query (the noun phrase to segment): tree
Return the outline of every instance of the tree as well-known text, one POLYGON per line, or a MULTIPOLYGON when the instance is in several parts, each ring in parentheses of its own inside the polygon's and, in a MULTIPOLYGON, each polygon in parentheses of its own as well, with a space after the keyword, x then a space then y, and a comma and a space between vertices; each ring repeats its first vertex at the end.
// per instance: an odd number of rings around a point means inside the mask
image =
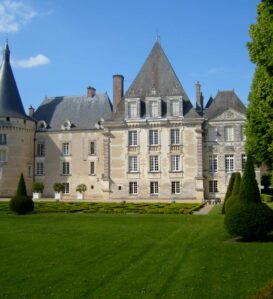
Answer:
POLYGON ((238 172, 236 172, 235 175, 234 183, 231 196, 228 199, 226 203, 225 209, 226 213, 239 199, 239 193, 241 182, 241 174, 238 172))
POLYGON ((236 173, 232 173, 230 178, 226 193, 224 200, 223 206, 222 209, 222 214, 225 214, 226 211, 225 210, 227 201, 230 196, 231 196, 234 184, 235 178, 236 173))
POLYGON ((260 163, 265 162, 269 167, 273 168, 273 82, 273 5, 272 0, 262 0, 257 9, 258 16, 256 24, 250 26, 250 36, 252 41, 248 43, 249 54, 252 62, 256 64, 256 68, 249 97, 249 105, 247 109, 247 118, 245 134, 247 138, 246 145, 247 152, 252 155, 256 162, 260 163))
POLYGON ((16 192, 16 196, 27 196, 27 194, 25 182, 23 174, 21 173, 19 181, 16 192))

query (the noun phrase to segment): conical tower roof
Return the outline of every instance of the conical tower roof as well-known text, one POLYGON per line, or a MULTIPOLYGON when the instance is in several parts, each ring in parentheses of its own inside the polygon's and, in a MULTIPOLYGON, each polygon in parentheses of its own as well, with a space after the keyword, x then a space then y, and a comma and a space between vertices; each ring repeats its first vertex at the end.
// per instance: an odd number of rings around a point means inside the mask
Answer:
POLYGON ((28 118, 25 113, 24 108, 22 104, 21 98, 17 87, 11 67, 10 62, 10 52, 9 47, 7 42, 5 48, 3 52, 3 60, 0 71, 0 117, 9 117, 24 118, 28 118))

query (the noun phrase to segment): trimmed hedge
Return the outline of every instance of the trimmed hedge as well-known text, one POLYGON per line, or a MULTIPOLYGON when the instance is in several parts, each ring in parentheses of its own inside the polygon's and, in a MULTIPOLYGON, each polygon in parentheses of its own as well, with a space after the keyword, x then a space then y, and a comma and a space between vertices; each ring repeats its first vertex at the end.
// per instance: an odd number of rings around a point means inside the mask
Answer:
POLYGON ((9 203, 9 206, 11 211, 21 215, 25 214, 34 210, 34 203, 31 197, 27 196, 19 196, 15 195, 17 196, 12 197, 9 203))
POLYGON ((226 201, 225 211, 228 212, 231 207, 238 201, 239 201, 239 193, 241 181, 241 175, 238 171, 236 174, 235 172, 235 180, 233 186, 232 194, 231 195, 226 201))
POLYGON ((226 210, 226 203, 228 199, 232 194, 234 183, 235 181, 236 173, 232 173, 230 178, 229 182, 225 196, 223 205, 222 210, 222 214, 225 214, 226 210))

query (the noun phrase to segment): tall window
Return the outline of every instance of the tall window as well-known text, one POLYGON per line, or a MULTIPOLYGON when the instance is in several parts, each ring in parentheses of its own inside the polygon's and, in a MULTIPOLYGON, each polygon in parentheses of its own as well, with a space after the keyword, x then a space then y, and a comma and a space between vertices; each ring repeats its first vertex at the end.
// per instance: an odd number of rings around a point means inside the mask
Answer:
POLYGON ((62 149, 63 155, 70 155, 70 144, 68 143, 63 143, 62 145, 62 149))
POLYGON ((95 175, 96 173, 95 167, 95 163, 96 162, 92 161, 90 163, 90 175, 95 175))
POLYGON ((157 117, 159 116, 159 112, 158 103, 157 101, 151 101, 150 104, 150 116, 153 117, 157 117))
POLYGON ((180 194, 180 182, 178 181, 174 181, 172 182, 171 183, 171 193, 174 194, 180 194))
POLYGON ((129 156, 128 159, 128 171, 131 172, 137 172, 138 170, 138 157, 136 156, 129 156))
POLYGON ((178 129, 171 129, 170 133, 171 135, 171 145, 179 145, 180 143, 180 130, 178 129))
POLYGON ((243 154, 241 156, 241 166, 242 170, 244 170, 246 161, 246 156, 247 155, 243 154))
POLYGON ((228 174, 229 173, 234 171, 234 155, 225 155, 225 170, 228 174))
POLYGON ((96 153, 96 145, 95 141, 91 141, 90 144, 90 155, 95 155, 96 153))
POLYGON ((158 195, 159 191, 159 189, 158 182, 150 182, 150 194, 153 195, 158 195))
POLYGON ((228 141, 234 141, 234 128, 232 127, 225 127, 225 140, 228 141))
POLYGON ((67 182, 63 183, 64 187, 64 194, 69 194, 70 192, 69 184, 70 183, 67 182))
POLYGON ((2 149, 0 151, 0 162, 6 162, 6 157, 7 159, 6 154, 6 150, 2 149))
POLYGON ((217 128, 215 127, 209 127, 208 130, 208 141, 217 141, 217 128))
POLYGON ((159 157, 157 156, 150 156, 150 172, 158 172, 159 170, 159 157))
POLYGON ((179 101, 171 101, 171 116, 179 116, 180 114, 180 106, 179 101))
POLYGON ((159 135, 158 130, 150 130, 149 133, 149 144, 152 145, 158 145, 159 143, 159 135))
POLYGON ((216 180, 210 180, 209 183, 209 191, 210 193, 214 193, 218 192, 218 181, 216 180))
POLYGON ((241 139, 242 141, 246 141, 246 136, 244 132, 244 128, 245 130, 244 126, 241 126, 241 139))
POLYGON ((218 171, 218 162, 217 155, 210 155, 209 158, 209 172, 214 173, 218 171))
POLYGON ((5 134, 0 134, 0 145, 4 145, 7 144, 7 135, 5 134))
POLYGON ((36 165, 36 175, 39 176, 43 176, 44 174, 44 163, 42 162, 37 162, 36 165))
POLYGON ((138 194, 138 187, 137 182, 129 182, 129 193, 130 195, 134 195, 138 194))
POLYGON ((131 118, 136 118, 138 116, 137 111, 137 102, 129 102, 128 105, 128 117, 131 118))
POLYGON ((171 158, 171 171, 173 172, 180 171, 180 156, 178 155, 172 155, 171 158))
POLYGON ((70 173, 70 163, 68 162, 63 162, 62 167, 62 174, 65 175, 69 175, 70 173))
POLYGON ((137 146, 138 144, 137 131, 135 130, 133 131, 128 131, 128 145, 131 146, 137 146))
POLYGON ((43 143, 37 143, 36 148, 37 156, 45 156, 45 144, 43 143))

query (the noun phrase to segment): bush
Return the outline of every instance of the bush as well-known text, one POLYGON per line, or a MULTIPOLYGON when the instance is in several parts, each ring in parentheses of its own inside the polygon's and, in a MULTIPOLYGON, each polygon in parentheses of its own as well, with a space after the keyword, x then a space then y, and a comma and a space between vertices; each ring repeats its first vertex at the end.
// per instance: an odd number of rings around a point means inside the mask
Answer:
POLYGON ((25 182, 23 174, 21 173, 18 185, 17 187, 16 196, 27 196, 27 194, 25 182))
POLYGON ((226 210, 226 203, 229 197, 231 196, 234 184, 236 173, 232 173, 230 178, 226 193, 224 200, 223 206, 222 209, 222 214, 225 214, 226 210))
POLYGON ((44 188, 44 184, 41 182, 34 182, 32 186, 32 191, 35 192, 39 193, 43 193, 44 188))
POLYGON ((225 208, 225 212, 229 212, 228 211, 239 199, 239 193, 241 181, 241 175, 238 171, 236 174, 235 172, 235 178, 234 182, 231 196, 228 199, 227 197, 225 208))
POLYGON ((261 194, 261 197, 262 201, 267 202, 272 202, 273 200, 273 195, 265 194, 261 194))
POLYGON ((269 232, 273 230, 273 212, 266 204, 262 203, 252 202, 248 203, 244 202, 236 202, 228 211, 225 217, 225 227, 228 232, 232 235, 241 237, 248 240, 260 240, 264 238, 269 232))
POLYGON ((34 210, 34 203, 31 197, 27 196, 21 196, 15 195, 17 196, 12 197, 9 203, 10 210, 18 214, 25 214, 34 210))
POLYGON ((64 185, 62 183, 56 182, 55 184, 54 182, 53 189, 56 193, 57 192, 64 192, 64 185))
POLYGON ((87 190, 87 186, 85 184, 81 184, 76 187, 76 191, 82 193, 86 191, 87 190))

